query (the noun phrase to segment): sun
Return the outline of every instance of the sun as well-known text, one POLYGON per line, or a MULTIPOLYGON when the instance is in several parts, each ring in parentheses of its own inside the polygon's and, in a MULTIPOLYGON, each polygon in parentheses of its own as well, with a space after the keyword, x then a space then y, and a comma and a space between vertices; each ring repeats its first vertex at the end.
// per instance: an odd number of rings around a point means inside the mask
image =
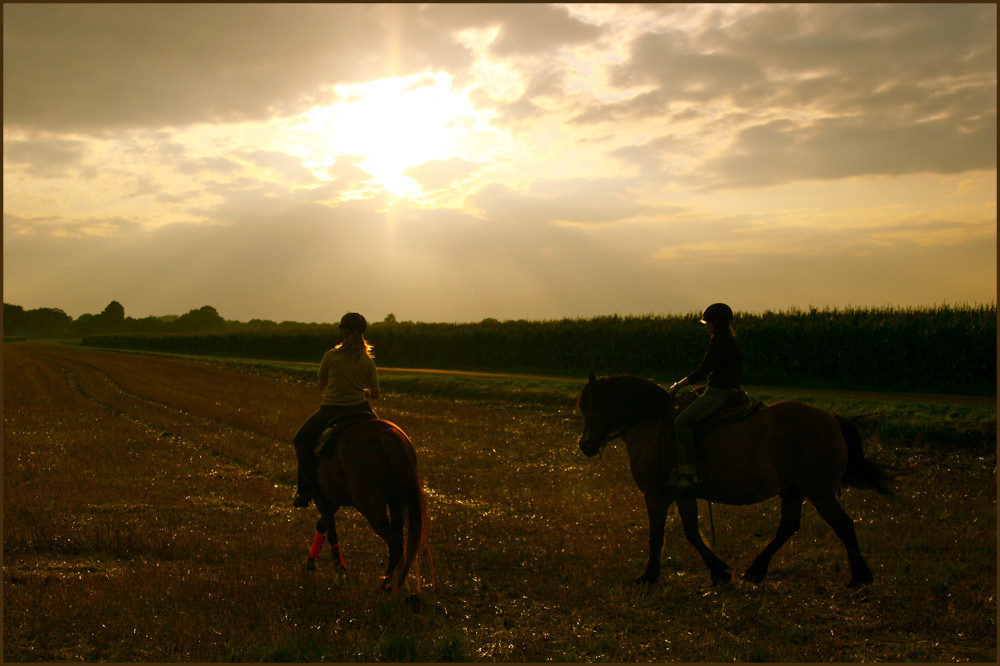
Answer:
POLYGON ((379 186, 398 196, 419 196, 420 184, 402 174, 406 169, 429 161, 463 155, 464 138, 481 130, 478 126, 486 121, 464 94, 452 91, 450 75, 438 73, 386 79, 360 84, 335 86, 338 100, 330 106, 316 107, 306 114, 297 132, 297 140, 307 153, 310 163, 319 166, 329 166, 340 155, 356 155, 365 158, 357 165, 373 175, 379 186))

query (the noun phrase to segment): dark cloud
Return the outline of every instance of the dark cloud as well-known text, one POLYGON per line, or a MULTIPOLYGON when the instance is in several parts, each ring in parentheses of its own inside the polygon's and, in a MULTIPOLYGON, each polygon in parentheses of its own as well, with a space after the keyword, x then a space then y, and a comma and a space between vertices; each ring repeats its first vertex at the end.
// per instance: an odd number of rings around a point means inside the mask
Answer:
POLYGON ((258 120, 306 108, 331 96, 330 85, 418 73, 428 68, 460 68, 468 62, 466 52, 419 18, 422 9, 418 5, 314 4, 20 4, 4 4, 4 127, 35 127, 58 131, 98 132, 137 127, 183 126, 195 123, 258 120))
POLYGON ((430 4, 424 13, 425 18, 440 28, 455 30, 470 28, 499 27, 499 32, 496 39, 490 46, 491 54, 498 57, 522 56, 549 52, 559 48, 594 40, 602 33, 601 29, 573 17, 565 7, 542 3, 474 3, 451 4, 430 4))
MULTIPOLYGON (((677 30, 643 34, 632 43, 629 61, 609 68, 609 81, 618 87, 655 86, 625 100, 595 105, 572 118, 574 123, 624 122, 670 116, 675 111, 722 104, 783 119, 744 124, 727 150, 704 166, 714 185, 760 186, 803 179, 924 172, 945 173, 996 167, 996 6, 986 5, 791 5, 750 8, 723 26, 709 25, 700 32, 677 30)), ((641 158, 648 167, 658 161, 648 150, 641 158)))
POLYGON ((885 119, 879 124, 869 119, 843 118, 801 124, 786 120, 749 127, 738 134, 732 144, 721 156, 708 161, 704 166, 705 173, 714 178, 714 185, 754 187, 803 180, 828 180, 863 175, 907 174, 927 172, 948 174, 995 167, 997 146, 996 123, 982 120, 967 127, 955 126, 951 120, 932 120, 913 126, 903 126, 885 119))

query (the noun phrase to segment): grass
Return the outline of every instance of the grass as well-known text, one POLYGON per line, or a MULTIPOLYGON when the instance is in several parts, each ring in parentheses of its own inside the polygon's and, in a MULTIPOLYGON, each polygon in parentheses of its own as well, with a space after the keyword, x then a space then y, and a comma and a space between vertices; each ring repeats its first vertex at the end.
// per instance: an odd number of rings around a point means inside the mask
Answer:
MULTIPOLYGON (((403 426, 417 446, 431 510, 436 584, 423 590, 424 609, 417 614, 377 591, 386 548, 354 509, 342 509, 337 523, 350 575, 337 579, 327 550, 312 574, 302 570, 317 515, 288 507, 295 472, 290 438, 318 401, 313 379, 270 368, 112 353, 22 342, 4 349, 4 661, 456 661, 835 661, 996 662, 996 519, 995 450, 936 442, 946 425, 977 427, 990 416, 990 407, 934 410, 881 402, 840 403, 849 412, 870 413, 868 449, 899 472, 897 499, 849 489, 842 496, 877 582, 863 591, 848 591, 846 557, 838 540, 807 504, 800 532, 779 552, 764 583, 712 587, 701 560, 683 539, 675 511, 669 519, 662 582, 646 593, 628 583, 644 566, 646 520, 641 498, 629 475, 623 447, 613 445, 597 460, 585 460, 576 447, 580 427, 573 385, 523 379, 432 379, 384 374, 379 414, 403 426)), ((702 529, 737 573, 747 566, 777 528, 777 501, 746 507, 714 506, 702 529)))

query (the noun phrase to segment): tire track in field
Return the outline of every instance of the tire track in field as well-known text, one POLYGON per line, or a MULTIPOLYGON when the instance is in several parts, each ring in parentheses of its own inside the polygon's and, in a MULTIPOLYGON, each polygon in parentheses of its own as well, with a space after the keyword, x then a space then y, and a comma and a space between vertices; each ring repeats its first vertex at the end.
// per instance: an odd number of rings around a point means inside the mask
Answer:
POLYGON ((275 482, 281 481, 283 466, 279 464, 263 465, 265 456, 240 454, 236 451, 259 453, 274 448, 276 443, 288 444, 276 438, 151 399, 126 389, 107 372, 99 367, 83 361, 42 353, 40 357, 61 369, 75 392, 115 416, 139 426, 157 438, 169 438, 172 443, 201 454, 208 454, 222 462, 237 467, 241 473, 253 476, 265 476, 275 482))

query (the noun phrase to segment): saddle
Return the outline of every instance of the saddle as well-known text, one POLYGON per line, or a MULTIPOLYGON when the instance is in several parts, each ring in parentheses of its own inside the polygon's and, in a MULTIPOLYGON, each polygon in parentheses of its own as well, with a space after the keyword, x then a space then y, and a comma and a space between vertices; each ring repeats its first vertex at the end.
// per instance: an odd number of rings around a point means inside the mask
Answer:
POLYGON ((319 459, 331 457, 335 452, 337 441, 343 432, 353 426, 363 422, 377 420, 376 416, 368 410, 359 410, 355 412, 348 412, 331 418, 318 439, 314 450, 319 459))
MULTIPOLYGON (((694 426, 694 432, 697 440, 702 440, 713 430, 722 425, 739 421, 748 418, 765 405, 762 401, 751 399, 745 391, 740 390, 728 399, 722 407, 694 426)), ((700 386, 689 393, 677 399, 674 404, 674 416, 684 409, 703 393, 706 387, 700 386)))

